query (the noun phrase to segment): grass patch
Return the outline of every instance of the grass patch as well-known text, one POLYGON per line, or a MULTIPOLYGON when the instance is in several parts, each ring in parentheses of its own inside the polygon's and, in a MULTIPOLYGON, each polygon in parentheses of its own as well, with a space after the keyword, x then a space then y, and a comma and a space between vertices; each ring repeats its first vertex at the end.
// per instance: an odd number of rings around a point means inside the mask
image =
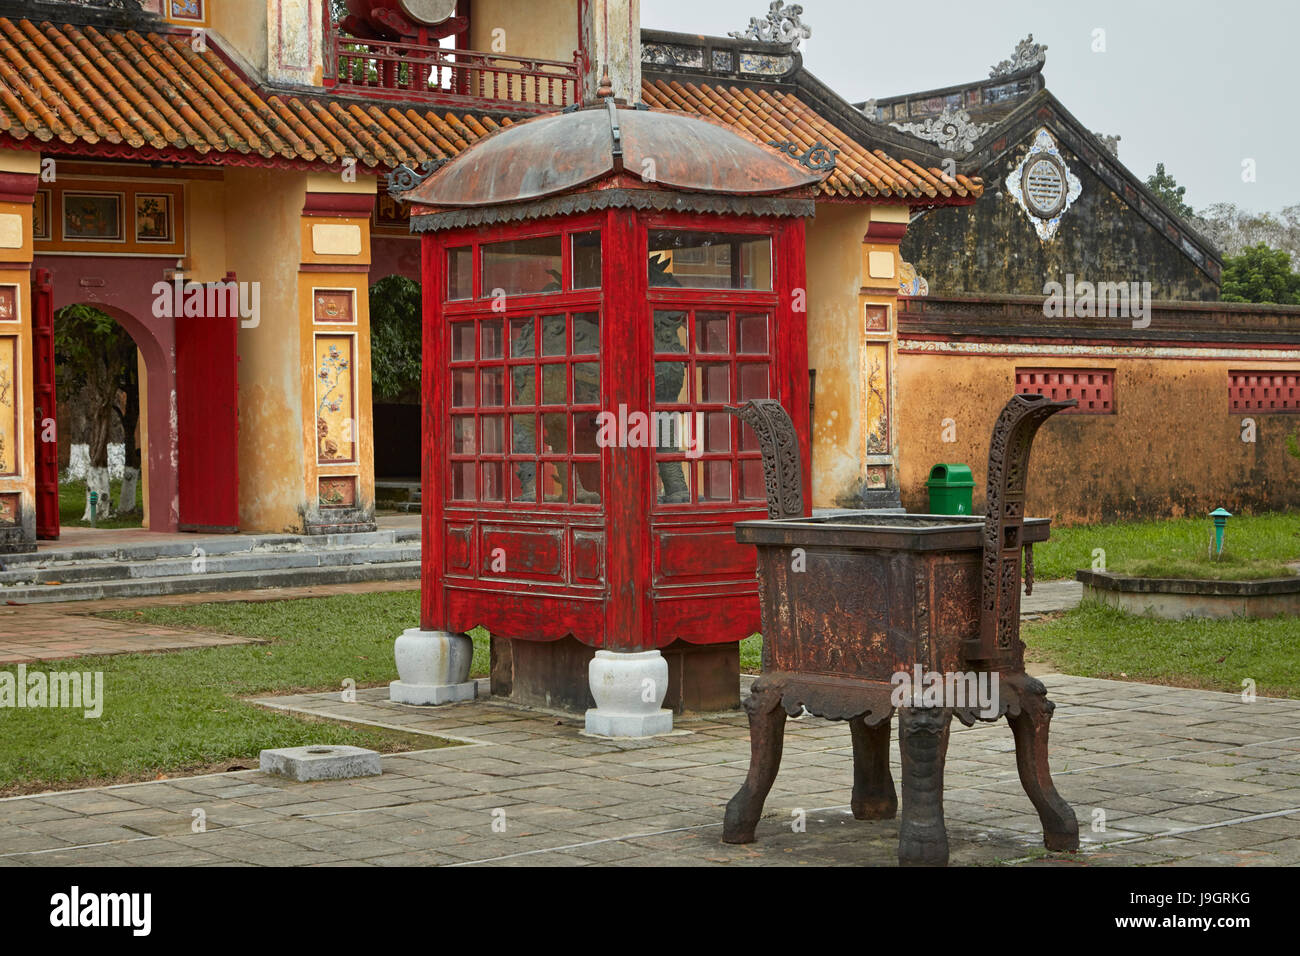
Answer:
POLYGON ((1127 680, 1240 693, 1244 679, 1255 680, 1257 694, 1300 699, 1300 646, 1294 617, 1170 620, 1134 615, 1090 601, 1053 619, 1022 624, 1022 637, 1034 657, 1046 657, 1060 672, 1080 676, 1127 680))
MULTIPOLYGON (((81 520, 86 508, 86 486, 84 481, 75 480, 59 483, 59 499, 60 525, 66 527, 91 527, 90 522, 81 520)), ((138 480, 136 490, 136 503, 134 511, 120 516, 116 514, 107 519, 97 520, 95 527, 102 528, 140 528, 143 523, 143 480, 138 480)), ((111 501, 115 510, 119 499, 121 480, 112 480, 110 484, 111 501)))
POLYGON ((739 645, 739 652, 740 658, 739 665, 741 673, 748 673, 757 674, 761 672, 762 660, 762 634, 755 634, 742 640, 739 645))
POLYGON ((341 689, 349 677, 360 687, 384 684, 397 677, 392 651, 393 639, 418 616, 418 591, 280 601, 220 603, 107 612, 106 618, 259 637, 269 643, 162 653, 81 658, 28 665, 31 671, 103 671, 104 700, 102 717, 87 720, 80 710, 53 708, 0 710, 0 794, 95 785, 211 770, 231 761, 253 767, 260 749, 311 744, 350 744, 385 752, 445 746, 439 738, 360 726, 308 720, 248 704, 239 697, 341 689))
POLYGON ((1210 561, 1207 554, 1213 535, 1213 522, 1207 517, 1062 527, 1053 526, 1050 541, 1034 546, 1035 575, 1041 580, 1072 578, 1076 569, 1092 568, 1096 548, 1105 552, 1105 571, 1148 577, 1220 578, 1238 580, 1286 576, 1295 572, 1286 563, 1300 561, 1300 514, 1238 515, 1228 520, 1223 559, 1210 561))

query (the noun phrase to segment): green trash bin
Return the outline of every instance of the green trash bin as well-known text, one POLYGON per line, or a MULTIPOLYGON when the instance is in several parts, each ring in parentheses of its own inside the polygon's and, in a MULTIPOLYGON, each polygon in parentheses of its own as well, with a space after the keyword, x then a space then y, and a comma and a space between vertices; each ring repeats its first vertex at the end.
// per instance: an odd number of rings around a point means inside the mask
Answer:
POLYGON ((929 512, 933 514, 954 515, 971 515, 973 510, 972 501, 974 482, 969 466, 962 464, 941 463, 932 466, 926 485, 929 491, 929 512))

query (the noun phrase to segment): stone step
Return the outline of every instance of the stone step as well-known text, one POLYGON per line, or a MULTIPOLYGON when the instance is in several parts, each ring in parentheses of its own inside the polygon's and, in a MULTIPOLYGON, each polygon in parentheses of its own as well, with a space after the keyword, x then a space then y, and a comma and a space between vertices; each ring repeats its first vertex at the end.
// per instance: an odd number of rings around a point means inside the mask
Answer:
POLYGON ((46 566, 29 564, 0 572, 0 598, 7 597, 11 588, 27 585, 51 586, 102 581, 183 576, 189 574, 223 574, 266 571, 281 569, 382 564, 420 560, 419 542, 346 548, 281 551, 257 550, 212 555, 205 552, 197 556, 191 552, 177 558, 163 558, 126 562, 99 560, 76 563, 61 562, 46 566))
POLYGON ((419 580, 420 561, 411 560, 334 566, 319 566, 258 571, 214 572, 158 577, 147 577, 0 589, 0 602, 12 602, 17 604, 160 596, 176 594, 283 588, 376 581, 419 580))
POLYGON ((98 562, 116 564, 172 558, 194 557, 195 547, 201 547, 209 560, 214 556, 241 553, 282 553, 419 543, 420 529, 388 529, 370 532, 318 535, 205 535, 177 541, 133 543, 109 546, 46 549, 29 553, 0 555, 0 567, 7 571, 33 566, 54 568, 98 562))

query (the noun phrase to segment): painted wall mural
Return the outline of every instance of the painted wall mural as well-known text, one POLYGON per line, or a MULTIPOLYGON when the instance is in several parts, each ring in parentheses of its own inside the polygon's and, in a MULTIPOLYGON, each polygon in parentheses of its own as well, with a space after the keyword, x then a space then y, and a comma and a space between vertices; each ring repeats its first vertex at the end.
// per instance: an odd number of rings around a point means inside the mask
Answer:
POLYGON ((18 379, 16 361, 18 338, 13 336, 0 337, 0 475, 10 475, 18 473, 18 401, 17 397, 18 379))
POLYGON ((355 389, 352 335, 322 335, 315 336, 315 395, 316 405, 318 462, 325 463, 356 460, 354 395, 355 389))
POLYGON ((323 508, 356 508, 356 484, 357 480, 355 476, 333 476, 320 478, 318 484, 318 494, 319 506, 323 508))
POLYGON ((870 455, 886 455, 890 453, 888 413, 888 361, 889 345, 883 342, 869 342, 863 345, 863 380, 866 400, 865 415, 865 452, 870 455))

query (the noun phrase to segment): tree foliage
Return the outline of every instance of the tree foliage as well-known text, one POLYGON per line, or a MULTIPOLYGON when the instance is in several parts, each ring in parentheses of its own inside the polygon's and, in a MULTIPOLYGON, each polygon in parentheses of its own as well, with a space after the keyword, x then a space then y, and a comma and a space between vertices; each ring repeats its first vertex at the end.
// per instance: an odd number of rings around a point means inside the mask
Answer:
POLYGON ((1233 302, 1276 303, 1300 306, 1300 274, 1292 270, 1290 258, 1284 250, 1274 249, 1262 242, 1243 250, 1239 255, 1225 258, 1221 289, 1221 300, 1233 302))
POLYGON ((1187 188, 1178 185, 1174 177, 1166 172, 1164 163, 1157 163, 1155 173, 1147 178, 1146 184, 1169 211, 1185 219, 1191 219, 1194 215, 1194 210, 1183 199, 1187 188))
POLYGON ((420 309, 421 305, 421 290, 419 284, 404 276, 390 275, 379 280, 370 288, 370 311, 372 390, 375 401, 395 403, 419 403, 422 361, 420 309))
POLYGON ((128 451, 128 464, 138 464, 138 456, 134 455, 134 435, 138 414, 138 394, 136 346, 124 329, 108 315, 91 306, 78 304, 65 307, 55 315, 54 337, 58 399, 66 408, 71 403, 81 403, 88 431, 82 438, 89 444, 90 464, 95 467, 107 467, 107 450, 112 422, 115 415, 121 420, 128 451), (119 408, 119 395, 127 395, 126 403, 119 408))
POLYGON ((1288 206, 1275 213, 1255 213, 1238 207, 1231 203, 1217 203, 1200 210, 1193 224, 1205 237, 1213 241, 1223 256, 1232 257, 1241 254, 1247 247, 1261 243, 1287 252, 1293 267, 1300 267, 1300 203, 1288 206))

